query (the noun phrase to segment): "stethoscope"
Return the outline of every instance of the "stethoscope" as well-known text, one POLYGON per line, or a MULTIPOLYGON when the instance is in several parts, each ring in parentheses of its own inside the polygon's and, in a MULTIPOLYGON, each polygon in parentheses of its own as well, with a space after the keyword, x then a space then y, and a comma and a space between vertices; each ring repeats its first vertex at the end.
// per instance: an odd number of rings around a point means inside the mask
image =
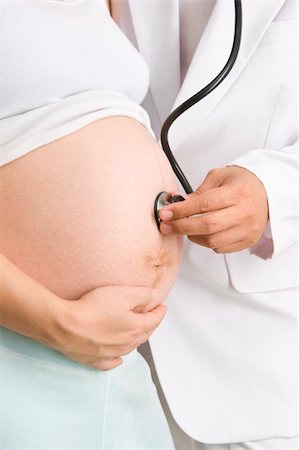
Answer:
MULTIPOLYGON (((206 86, 175 109, 168 117, 163 124, 160 137, 162 147, 171 165, 173 170, 185 191, 187 195, 194 191, 193 190, 182 170, 174 157, 169 145, 168 134, 170 127, 179 116, 187 110, 205 97, 210 93, 224 80, 231 70, 235 63, 239 51, 242 31, 242 9, 241 0, 234 0, 235 8, 235 18, 234 37, 232 49, 229 57, 225 65, 219 74, 206 86)), ((161 220, 159 217, 159 212, 164 206, 185 200, 183 196, 179 195, 172 195, 164 191, 158 194, 155 200, 154 207, 154 213, 156 222, 159 229, 160 229, 161 220)))

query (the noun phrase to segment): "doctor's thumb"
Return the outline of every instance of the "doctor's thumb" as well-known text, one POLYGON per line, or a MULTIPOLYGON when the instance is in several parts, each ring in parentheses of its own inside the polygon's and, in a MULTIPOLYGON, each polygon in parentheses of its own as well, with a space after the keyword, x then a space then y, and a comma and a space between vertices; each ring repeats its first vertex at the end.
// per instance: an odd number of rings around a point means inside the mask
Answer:
POLYGON ((225 180, 225 168, 216 168, 209 171, 204 180, 199 187, 195 190, 195 194, 201 194, 205 192, 218 187, 222 185, 225 180))

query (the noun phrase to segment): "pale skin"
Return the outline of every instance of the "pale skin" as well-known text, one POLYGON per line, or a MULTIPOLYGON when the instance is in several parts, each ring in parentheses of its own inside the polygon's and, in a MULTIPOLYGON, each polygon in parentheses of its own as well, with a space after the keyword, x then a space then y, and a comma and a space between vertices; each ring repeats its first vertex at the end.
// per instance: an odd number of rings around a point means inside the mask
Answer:
POLYGON ((0 203, 1 207, 0 240, 0 325, 36 340, 62 353, 68 358, 101 370, 113 369, 122 363, 122 358, 148 339, 165 315, 166 307, 161 305, 173 283, 177 272, 182 239, 176 236, 163 237, 158 231, 153 214, 153 200, 159 191, 176 189, 175 178, 163 153, 146 128, 136 121, 126 117, 113 117, 99 120, 73 133, 33 151, 0 168, 0 203), (142 228, 136 221, 135 212, 138 206, 142 228))
POLYGON ((237 166, 230 166, 211 170, 202 183, 193 193, 187 196, 185 201, 164 207, 160 212, 160 217, 163 221, 160 228, 161 233, 168 235, 174 234, 187 235, 190 241, 196 244, 211 248, 217 253, 228 253, 240 251, 254 246, 260 238, 264 230, 269 217, 267 195, 264 186, 257 176, 248 170, 237 166))
POLYGON ((154 292, 151 288, 115 286, 96 289, 84 295, 76 301, 69 301, 58 296, 31 278, 19 269, 0 253, 0 325, 33 339, 62 353, 68 358, 95 368, 103 370, 113 369, 122 363, 121 356, 130 352, 142 343, 146 341, 164 317, 166 310, 164 305, 154 306, 154 292))
POLYGON ((158 192, 176 188, 176 183, 169 164, 155 141, 146 129, 134 120, 124 117, 113 117, 96 122, 30 153, 0 168, 0 200, 1 210, 0 233, 0 325, 35 340, 64 354, 67 358, 100 370, 114 369, 124 362, 122 358, 147 340, 164 318, 166 307, 161 304, 174 281, 177 270, 181 245, 178 237, 165 238, 158 232, 153 215, 153 201, 158 192), (142 231, 133 216, 137 205, 142 205, 140 215, 143 226, 142 231), (153 179, 152 170, 156 175, 153 179))

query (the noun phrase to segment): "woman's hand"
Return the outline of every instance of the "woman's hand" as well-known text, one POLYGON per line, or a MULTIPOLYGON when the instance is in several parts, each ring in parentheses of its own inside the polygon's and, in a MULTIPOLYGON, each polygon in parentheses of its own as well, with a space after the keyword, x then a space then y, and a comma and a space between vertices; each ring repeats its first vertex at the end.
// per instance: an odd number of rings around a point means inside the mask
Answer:
POLYGON ((101 370, 111 370, 122 363, 121 356, 129 353, 145 342, 160 323, 165 315, 166 309, 164 305, 156 306, 153 296, 153 290, 149 288, 120 286, 109 286, 95 289, 84 295, 79 300, 73 301, 64 300, 64 311, 59 320, 59 327, 57 343, 55 348, 64 354, 68 358, 101 370))
POLYGON ((23 272, 4 256, 0 252, 0 325, 37 341, 62 353, 67 357, 76 361, 103 370, 113 369, 122 362, 121 356, 130 352, 142 343, 146 341, 164 317, 166 310, 164 305, 157 305, 157 301, 153 297, 154 292, 151 288, 120 286, 111 286, 98 288, 84 295, 78 300, 65 300, 50 291, 23 272))
POLYGON ((160 218, 164 221, 159 228, 164 235, 173 233, 186 235, 194 243, 211 248, 217 253, 226 253, 239 251, 254 246, 262 235, 268 220, 268 207, 267 196, 264 186, 256 175, 244 168, 236 166, 231 166, 210 171, 204 181, 195 192, 187 196, 186 201, 172 204, 160 210, 160 218))

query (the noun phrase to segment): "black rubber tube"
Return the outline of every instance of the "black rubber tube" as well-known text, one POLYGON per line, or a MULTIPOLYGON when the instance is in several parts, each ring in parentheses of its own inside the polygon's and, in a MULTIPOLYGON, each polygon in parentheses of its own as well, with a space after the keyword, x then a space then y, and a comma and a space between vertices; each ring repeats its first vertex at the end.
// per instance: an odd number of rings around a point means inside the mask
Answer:
POLYGON ((205 87, 179 106, 170 114, 164 123, 161 130, 161 145, 178 179, 182 185, 186 193, 189 194, 193 192, 193 190, 182 170, 173 155, 169 145, 168 136, 169 130, 174 121, 183 113, 205 97, 211 92, 224 80, 231 70, 236 60, 240 48, 242 29, 242 9, 241 0, 234 0, 235 8, 235 17, 234 38, 231 52, 226 64, 218 75, 205 87))

